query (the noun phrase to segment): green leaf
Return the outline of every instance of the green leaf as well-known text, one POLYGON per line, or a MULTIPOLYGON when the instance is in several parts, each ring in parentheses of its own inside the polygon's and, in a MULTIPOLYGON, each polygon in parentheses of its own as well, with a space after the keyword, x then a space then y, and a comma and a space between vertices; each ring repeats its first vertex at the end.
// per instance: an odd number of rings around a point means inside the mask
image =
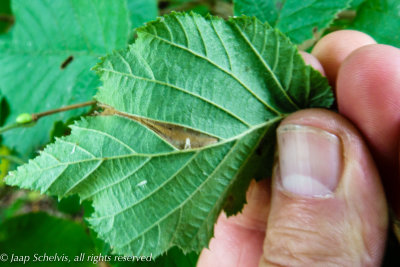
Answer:
POLYGON ((84 253, 88 255, 94 254, 93 244, 89 236, 85 231, 83 226, 74 222, 53 217, 45 213, 29 213, 23 215, 10 218, 3 222, 0 226, 0 252, 8 255, 8 262, 9 266, 28 266, 36 264, 35 266, 94 266, 89 262, 74 262, 74 257, 84 253), (67 257, 71 262, 55 261, 37 262, 33 263, 35 253, 41 256, 45 255, 50 256, 67 257), (10 263, 11 256, 12 254, 20 256, 29 256, 31 260, 24 265, 23 262, 16 262, 10 263))
POLYGON ((133 29, 143 25, 146 22, 153 20, 157 17, 158 11, 157 4, 157 0, 127 0, 127 4, 130 15, 130 19, 132 24, 133 29))
POLYGON ((57 210, 68 214, 75 215, 80 214, 78 213, 82 212, 82 206, 77 195, 73 195, 66 198, 61 199, 57 204, 57 210))
POLYGON ((314 37, 313 33, 322 32, 331 24, 337 14, 348 7, 351 0, 305 0, 301 1, 295 0, 235 0, 234 4, 235 15, 242 15, 255 16, 262 21, 270 23, 272 26, 277 28, 289 37, 294 43, 299 44, 314 37))
POLYGON ((329 106, 332 102, 332 94, 325 78, 305 64, 295 47, 282 34, 254 18, 235 18, 228 21, 218 18, 175 13, 159 19, 138 30, 138 39, 125 51, 116 52, 106 57, 95 68, 104 83, 95 96, 107 110, 100 116, 83 119, 72 126, 71 135, 58 140, 43 151, 41 155, 6 178, 7 183, 61 197, 77 193, 82 200, 93 200, 94 211, 88 220, 95 231, 113 247, 115 253, 158 256, 174 246, 180 247, 184 252, 199 251, 206 246, 213 234, 213 225, 222 208, 226 206, 230 213, 236 213, 243 204, 243 195, 251 178, 248 166, 256 170, 264 166, 265 157, 272 156, 275 140, 262 140, 267 136, 272 137, 278 122, 289 113, 305 107, 329 106))
POLYGON ((357 9, 362 3, 366 1, 367 0, 352 0, 350 4, 350 8, 353 9, 357 9))
POLYGON ((370 35, 379 43, 381 43, 400 47, 400 2, 397 0, 368 0, 363 4, 361 5, 357 13, 357 15, 351 28, 364 32, 370 35))
MULTIPOLYGON (((13 0, 12 7, 16 22, 7 41, 0 43, 0 85, 9 102, 11 112, 7 122, 13 122, 18 114, 27 112, 32 113, 39 112, 66 105, 86 101, 92 98, 100 81, 90 69, 96 62, 99 56, 118 48, 126 47, 129 30, 128 13, 124 1, 90 0, 78 0, 62 1, 40 0, 33 1, 13 0)), ((38 122, 36 127, 12 130, 3 135, 5 144, 14 149, 26 157, 49 141, 49 133, 54 121, 64 121, 70 117, 82 114, 85 109, 79 109, 57 114, 42 119, 38 122)))

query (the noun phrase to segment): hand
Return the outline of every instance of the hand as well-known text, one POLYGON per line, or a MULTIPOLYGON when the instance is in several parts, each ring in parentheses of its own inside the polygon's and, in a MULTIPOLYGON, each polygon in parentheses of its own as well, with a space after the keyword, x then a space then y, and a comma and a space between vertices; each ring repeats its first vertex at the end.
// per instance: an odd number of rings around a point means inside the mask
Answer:
POLYGON ((400 50, 390 46, 376 44, 371 37, 357 31, 337 31, 322 38, 310 54, 303 54, 306 61, 327 76, 335 90, 340 115, 333 112, 319 109, 312 109, 296 112, 285 119, 278 128, 278 143, 279 159, 276 165, 272 181, 252 182, 247 193, 247 202, 241 214, 228 218, 222 213, 215 227, 215 237, 211 240, 210 249, 204 249, 197 266, 247 266, 380 266, 385 247, 388 214, 385 196, 381 183, 383 182, 391 205, 399 217, 400 213, 400 180, 398 176, 400 123, 400 50), (378 166, 382 177, 377 173, 378 166))

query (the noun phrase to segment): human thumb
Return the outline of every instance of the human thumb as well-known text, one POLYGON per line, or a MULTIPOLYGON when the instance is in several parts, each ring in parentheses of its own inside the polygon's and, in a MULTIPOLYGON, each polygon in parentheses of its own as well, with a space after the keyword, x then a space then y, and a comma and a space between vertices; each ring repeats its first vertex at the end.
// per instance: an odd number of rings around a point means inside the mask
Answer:
POLYGON ((379 266, 384 252, 387 226, 387 209, 384 195, 375 166, 367 149, 356 129, 346 120, 338 114, 324 110, 312 109, 298 112, 285 119, 278 129, 278 143, 279 159, 275 168, 272 189, 272 198, 260 266, 379 266))

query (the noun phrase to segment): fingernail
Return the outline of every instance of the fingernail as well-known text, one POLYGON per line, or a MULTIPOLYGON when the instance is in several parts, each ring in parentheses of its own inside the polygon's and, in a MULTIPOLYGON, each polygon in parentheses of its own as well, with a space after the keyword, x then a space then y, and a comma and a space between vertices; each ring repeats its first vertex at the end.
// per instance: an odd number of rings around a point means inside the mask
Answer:
POLYGON ((278 128, 279 169, 278 186, 280 189, 300 196, 317 197, 327 197, 333 194, 338 185, 342 169, 342 146, 339 138, 335 135, 315 127, 291 124, 286 124, 278 128))

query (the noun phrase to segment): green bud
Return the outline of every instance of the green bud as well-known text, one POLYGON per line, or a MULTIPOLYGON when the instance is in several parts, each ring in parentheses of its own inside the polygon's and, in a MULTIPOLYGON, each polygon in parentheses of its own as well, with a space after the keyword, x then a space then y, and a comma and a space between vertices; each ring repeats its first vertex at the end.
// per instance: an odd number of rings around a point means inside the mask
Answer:
POLYGON ((24 113, 20 114, 16 119, 16 122, 20 124, 24 124, 29 123, 33 121, 32 115, 28 113, 24 113))

